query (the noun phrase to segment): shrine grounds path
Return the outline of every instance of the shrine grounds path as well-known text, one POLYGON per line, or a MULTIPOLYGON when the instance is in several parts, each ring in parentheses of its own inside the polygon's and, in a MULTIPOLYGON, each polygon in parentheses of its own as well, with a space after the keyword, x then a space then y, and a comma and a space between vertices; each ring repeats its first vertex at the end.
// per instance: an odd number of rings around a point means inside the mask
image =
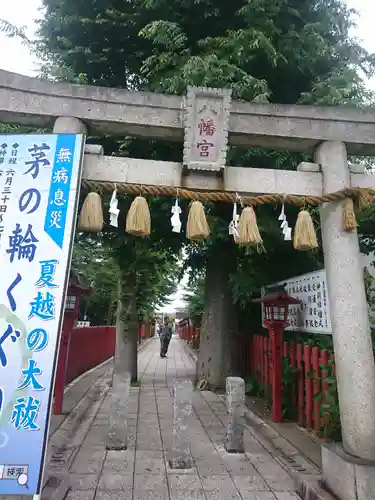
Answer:
POLYGON ((71 406, 68 417, 58 417, 66 420, 58 422, 54 416, 51 433, 49 463, 47 475, 65 470, 70 480, 71 489, 66 498, 71 500, 294 500, 299 498, 294 491, 293 481, 287 472, 265 448, 252 432, 245 430, 245 455, 228 455, 223 448, 225 432, 226 410, 224 396, 207 391, 194 393, 193 403, 194 411, 189 423, 190 445, 195 464, 194 468, 187 471, 173 471, 169 468, 167 460, 168 451, 172 445, 172 428, 173 408, 172 395, 173 381, 177 378, 194 378, 195 364, 185 347, 183 341, 173 337, 166 360, 159 357, 159 338, 149 340, 139 354, 139 387, 132 387, 129 400, 128 439, 128 451, 106 451, 105 445, 110 413, 109 387, 112 368, 110 361, 97 369, 99 373, 88 374, 72 388, 64 403, 71 406), (84 379, 87 392, 77 402, 79 390, 84 391, 84 379))

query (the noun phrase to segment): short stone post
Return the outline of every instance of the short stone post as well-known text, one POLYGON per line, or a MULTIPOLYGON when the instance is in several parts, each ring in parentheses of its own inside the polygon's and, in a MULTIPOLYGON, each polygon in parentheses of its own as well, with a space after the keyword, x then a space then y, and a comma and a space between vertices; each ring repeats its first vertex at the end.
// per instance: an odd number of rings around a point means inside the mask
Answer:
POLYGON ((129 371, 124 373, 114 374, 113 379, 113 383, 110 395, 111 399, 110 406, 110 420, 107 443, 106 446, 107 450, 127 450, 127 405, 129 398, 131 381, 131 377, 129 371))
POLYGON ((227 430, 225 442, 225 448, 228 453, 244 453, 244 417, 245 405, 245 383, 243 379, 239 377, 227 377, 226 382, 227 408, 228 419, 227 426, 227 430))
POLYGON ((169 462, 169 466, 174 469, 188 469, 192 467, 193 461, 190 450, 188 431, 188 423, 189 417, 192 413, 192 405, 193 385, 190 380, 176 380, 174 383, 174 406, 173 429, 173 443, 171 455, 169 462))
POLYGON ((124 328, 123 319, 123 305, 120 298, 122 294, 122 284, 120 279, 118 282, 118 296, 116 312, 116 346, 114 360, 114 368, 111 392, 110 395, 111 399, 110 406, 110 422, 107 443, 107 450, 127 450, 127 412, 131 381, 131 375, 127 361, 128 357, 128 346, 124 340, 123 333, 124 328))

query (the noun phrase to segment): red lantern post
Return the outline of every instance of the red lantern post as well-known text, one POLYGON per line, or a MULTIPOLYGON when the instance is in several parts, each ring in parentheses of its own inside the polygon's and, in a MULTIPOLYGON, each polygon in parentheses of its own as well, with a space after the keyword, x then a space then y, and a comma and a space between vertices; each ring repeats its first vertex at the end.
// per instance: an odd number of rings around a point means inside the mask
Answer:
POLYGON ((288 320, 288 315, 289 305, 299 304, 302 302, 287 294, 285 290, 285 286, 268 287, 268 295, 258 299, 254 299, 253 302, 262 304, 264 309, 264 324, 268 329, 271 342, 272 372, 272 420, 275 422, 282 422, 282 355, 283 333, 284 329, 289 325, 288 320))

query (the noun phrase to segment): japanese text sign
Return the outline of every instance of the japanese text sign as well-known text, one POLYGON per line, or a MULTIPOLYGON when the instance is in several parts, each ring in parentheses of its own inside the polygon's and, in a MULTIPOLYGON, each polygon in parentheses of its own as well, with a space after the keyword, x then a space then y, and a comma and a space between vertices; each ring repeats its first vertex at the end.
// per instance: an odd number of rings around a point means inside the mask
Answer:
POLYGON ((225 167, 227 150, 228 128, 228 123, 230 111, 231 93, 229 89, 202 89, 189 87, 185 107, 185 126, 184 157, 183 161, 184 165, 193 170, 211 170, 215 171, 220 170, 225 167))
POLYGON ((1 268, 0 299, 0 495, 33 495, 40 492, 49 422, 55 367, 67 280, 67 271, 70 265, 71 251, 81 172, 81 160, 84 142, 83 135, 64 134, 60 135, 0 135, 0 262, 1 268))
MULTIPOLYGON (((278 282, 272 285, 277 285, 286 284, 286 292, 293 297, 302 301, 301 305, 290 305, 288 318, 289 326, 284 330, 320 334, 331 334, 332 332, 328 295, 326 275, 325 270, 321 270, 278 282)), ((263 288, 262 295, 263 297, 265 292, 263 288)))

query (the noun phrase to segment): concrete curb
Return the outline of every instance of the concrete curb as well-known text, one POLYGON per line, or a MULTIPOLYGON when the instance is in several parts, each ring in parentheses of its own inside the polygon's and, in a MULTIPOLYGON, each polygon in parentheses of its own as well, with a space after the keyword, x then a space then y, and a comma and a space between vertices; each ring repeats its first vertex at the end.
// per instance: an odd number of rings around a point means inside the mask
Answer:
POLYGON ((313 480, 309 477, 305 477, 300 474, 296 475, 292 475, 295 484, 296 492, 303 500, 337 500, 337 498, 322 488, 320 480, 313 480))
POLYGON ((64 390, 64 394, 68 392, 81 380, 88 375, 92 373, 96 370, 106 365, 113 361, 113 357, 111 357, 100 364, 83 373, 74 379, 66 386, 64 390))
MULTIPOLYGON (((106 360, 100 364, 94 367, 80 375, 72 381, 66 386, 64 390, 64 394, 74 387, 81 379, 98 369, 99 369, 107 364, 109 364, 113 362, 114 357, 112 355, 112 357, 106 360)), ((138 345, 138 353, 142 352, 142 351, 154 337, 153 337, 146 339, 142 344, 138 345)))
POLYGON ((274 457, 292 477, 294 482, 297 494, 304 500, 337 500, 333 495, 322 487, 322 480, 321 471, 314 462, 307 457, 296 447, 292 443, 282 436, 272 427, 259 416, 248 408, 245 412, 245 418, 248 424, 248 429, 254 429, 254 434, 261 443, 274 457))
MULTIPOLYGON (((186 352, 193 361, 196 362, 198 357, 197 352, 192 349, 186 342, 187 341, 182 341, 184 342, 183 345, 186 352)), ((182 340, 181 338, 180 340, 182 340)))
POLYGON ((64 500, 69 492, 70 488, 70 482, 67 474, 63 475, 55 475, 50 474, 47 479, 46 483, 42 490, 41 496, 41 500, 64 500))
POLYGON ((150 342, 158 338, 154 336, 147 339, 141 344, 138 347, 138 353, 142 351, 150 342))
POLYGON ((96 378, 93 382, 90 388, 83 396, 74 408, 55 431, 52 435, 49 436, 45 462, 41 500, 64 500, 68 494, 71 487, 69 473, 69 464, 73 461, 79 450, 76 445, 66 448, 67 431, 71 430, 72 435, 76 441, 82 443, 88 431, 83 424, 83 415, 89 424, 93 421, 108 391, 108 370, 96 378), (62 428, 63 432, 59 434, 62 428), (93 412, 90 416, 90 411, 93 412))

